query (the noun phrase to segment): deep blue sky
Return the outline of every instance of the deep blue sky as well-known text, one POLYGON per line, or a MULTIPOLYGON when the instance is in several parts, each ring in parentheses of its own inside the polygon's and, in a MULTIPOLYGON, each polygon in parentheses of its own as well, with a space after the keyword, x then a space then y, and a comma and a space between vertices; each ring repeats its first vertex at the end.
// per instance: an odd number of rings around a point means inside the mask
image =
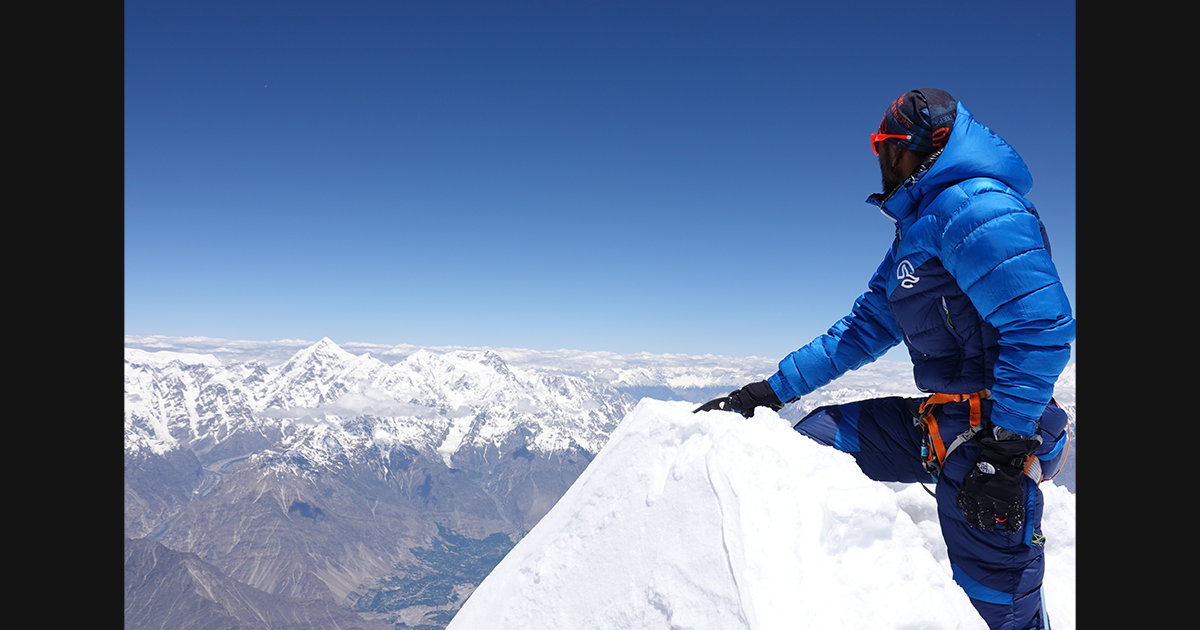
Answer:
POLYGON ((823 331, 848 311, 891 242, 893 224, 863 200, 881 186, 868 138, 889 102, 910 88, 941 87, 954 95, 1025 157, 1068 295, 1075 303, 1075 22, 1073 2, 528 2, 524 1, 125 2, 125 334, 372 342, 781 357, 823 331))

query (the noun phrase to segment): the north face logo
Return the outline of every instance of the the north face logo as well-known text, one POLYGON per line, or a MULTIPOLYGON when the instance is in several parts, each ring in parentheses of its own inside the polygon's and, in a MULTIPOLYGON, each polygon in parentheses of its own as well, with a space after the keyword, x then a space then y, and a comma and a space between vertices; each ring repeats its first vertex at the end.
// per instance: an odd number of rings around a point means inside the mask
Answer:
POLYGON ((898 279, 902 280, 901 285, 904 288, 911 289, 920 278, 913 275, 914 269, 911 263, 907 260, 904 260, 899 263, 896 274, 898 279))

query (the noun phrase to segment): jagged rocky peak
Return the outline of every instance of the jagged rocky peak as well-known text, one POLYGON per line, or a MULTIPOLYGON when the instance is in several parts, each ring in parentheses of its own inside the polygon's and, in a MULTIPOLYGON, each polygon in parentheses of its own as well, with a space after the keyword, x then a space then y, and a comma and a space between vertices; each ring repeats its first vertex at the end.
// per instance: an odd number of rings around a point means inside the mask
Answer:
POLYGON ((352 359, 356 356, 343 349, 328 337, 324 337, 307 350, 314 354, 324 353, 346 359, 352 359))
POLYGON ((456 351, 440 354, 420 349, 379 376, 377 383, 381 386, 398 391, 406 387, 419 399, 435 398, 444 399, 447 395, 454 399, 454 405, 468 402, 467 398, 479 403, 485 402, 479 397, 487 397, 514 386, 525 379, 518 371, 512 370, 500 356, 490 351, 456 351))
POLYGON ((386 365, 365 355, 358 357, 344 350, 327 337, 315 344, 298 352, 273 373, 274 377, 263 399, 267 408, 313 407, 333 403, 342 395, 373 379, 386 365))
POLYGON ((423 348, 411 353, 402 363, 417 368, 447 370, 457 368, 484 366, 496 372, 505 374, 510 372, 509 366, 500 355, 489 349, 477 350, 456 350, 449 352, 439 353, 423 348))
POLYGON ((511 377, 512 375, 510 368, 500 355, 491 350, 486 350, 481 353, 474 353, 478 358, 479 363, 492 368, 498 373, 511 377))

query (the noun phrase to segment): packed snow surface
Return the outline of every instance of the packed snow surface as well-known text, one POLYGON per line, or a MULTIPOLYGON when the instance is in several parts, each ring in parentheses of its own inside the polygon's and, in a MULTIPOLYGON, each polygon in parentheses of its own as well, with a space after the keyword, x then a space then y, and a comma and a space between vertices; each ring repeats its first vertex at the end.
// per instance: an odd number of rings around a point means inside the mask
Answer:
MULTIPOLYGON (((613 432, 607 445, 557 504, 488 576, 452 621, 448 630, 496 628, 672 629, 966 629, 987 628, 953 578, 936 519, 935 500, 917 485, 881 484, 864 477, 851 456, 804 438, 776 414, 761 408, 752 420, 727 412, 692 413, 694 404, 643 399, 613 432)), ((1074 495, 1045 482, 1046 589, 1050 620, 1056 630, 1075 628, 1074 495)))

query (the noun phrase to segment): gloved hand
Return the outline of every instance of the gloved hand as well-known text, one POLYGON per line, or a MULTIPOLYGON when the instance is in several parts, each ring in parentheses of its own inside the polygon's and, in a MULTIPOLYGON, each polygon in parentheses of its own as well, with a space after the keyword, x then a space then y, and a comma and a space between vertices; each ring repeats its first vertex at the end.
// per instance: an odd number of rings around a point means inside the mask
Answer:
POLYGON ((1024 478, 1024 467, 1027 460, 1042 442, 1040 436, 1025 438, 999 427, 989 430, 980 431, 977 435, 981 450, 977 460, 966 476, 956 498, 956 505, 963 513, 970 527, 990 531, 1000 526, 1010 532, 1016 532, 1024 526, 1025 518, 1026 484, 1024 478))
POLYGON ((732 392, 727 396, 708 401, 693 412, 717 410, 738 412, 747 418, 753 417, 755 407, 768 407, 775 411, 781 410, 784 405, 778 398, 767 381, 761 381, 752 383, 732 392))

